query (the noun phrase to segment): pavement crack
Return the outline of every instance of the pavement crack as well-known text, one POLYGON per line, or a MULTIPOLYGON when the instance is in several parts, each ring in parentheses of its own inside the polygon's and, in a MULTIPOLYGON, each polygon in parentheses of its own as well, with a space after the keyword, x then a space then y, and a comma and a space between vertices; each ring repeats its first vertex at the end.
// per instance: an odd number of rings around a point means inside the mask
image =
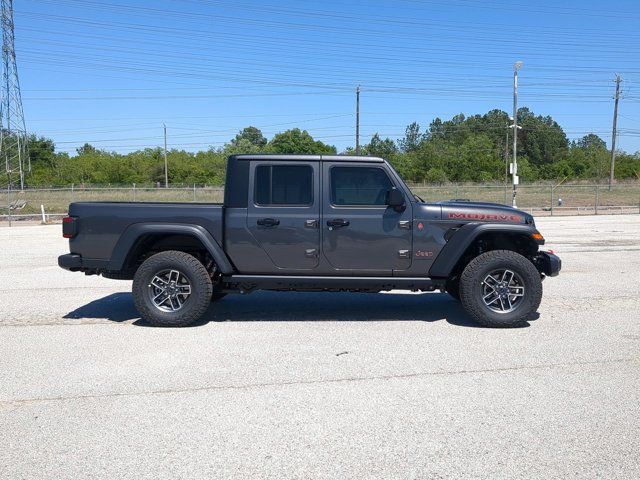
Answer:
POLYGON ((435 376, 458 375, 486 373, 498 373, 528 370, 539 370, 580 366, 601 365, 621 363, 632 363, 640 361, 640 357, 631 357, 608 360, 583 361, 530 365, 520 365, 509 367, 501 367, 481 369, 446 370, 397 374, 350 377, 316 380, 296 380, 258 383, 239 385, 216 385, 191 388, 169 389, 164 389, 136 392, 115 392, 111 393, 44 397, 0 401, 0 406, 13 406, 33 403, 74 400, 131 397, 151 395, 163 395, 200 392, 230 390, 245 390, 276 387, 283 387, 301 385, 316 385, 336 383, 362 382, 367 381, 405 379, 435 376))

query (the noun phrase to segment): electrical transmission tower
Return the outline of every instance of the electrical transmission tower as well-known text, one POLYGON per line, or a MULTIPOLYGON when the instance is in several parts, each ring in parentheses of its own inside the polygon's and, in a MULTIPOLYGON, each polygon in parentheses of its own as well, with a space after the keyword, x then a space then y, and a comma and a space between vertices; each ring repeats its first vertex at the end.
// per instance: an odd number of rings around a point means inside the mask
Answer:
POLYGON ((0 113, 0 159, 5 162, 7 179, 7 187, 9 191, 19 184, 21 190, 24 189, 24 181, 25 171, 31 171, 31 164, 28 156, 27 136, 17 69, 14 41, 13 0, 0 0, 1 6, 2 47, 3 73, 2 77, 0 113))

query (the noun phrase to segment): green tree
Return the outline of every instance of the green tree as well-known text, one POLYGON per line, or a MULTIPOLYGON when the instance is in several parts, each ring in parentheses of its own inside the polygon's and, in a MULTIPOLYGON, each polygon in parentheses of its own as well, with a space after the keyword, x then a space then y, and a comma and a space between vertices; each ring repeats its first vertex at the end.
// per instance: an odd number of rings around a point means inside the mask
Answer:
POLYGON ((85 143, 84 145, 76 149, 77 154, 81 156, 82 155, 86 155, 95 153, 97 150, 96 148, 88 143, 85 143))
POLYGON ((637 152, 633 155, 625 153, 618 154, 616 158, 615 169, 615 175, 616 179, 629 179, 640 180, 640 152, 637 152))
POLYGON ((592 133, 586 135, 577 141, 576 141, 574 145, 575 147, 587 150, 587 149, 598 150, 607 150, 606 142, 597 135, 592 133))
POLYGON ((524 107, 518 110, 519 124, 522 128, 518 132, 518 153, 527 157, 532 165, 539 167, 550 165, 563 159, 567 158, 569 151, 569 143, 565 133, 558 123, 553 120, 550 116, 543 117, 534 115, 528 108, 524 107))
POLYGON ((386 159, 390 159, 395 156, 398 152, 396 145, 392 139, 388 138, 382 139, 377 132, 375 133, 368 144, 363 147, 362 150, 365 155, 378 156, 386 159))
POLYGON ((407 126, 405 130, 405 134, 404 138, 400 139, 398 143, 400 150, 406 153, 415 151, 418 149, 423 138, 423 136, 420 132, 420 126, 416 121, 407 126))
POLYGON ((250 145, 255 147, 262 148, 266 146, 268 142, 262 133, 262 131, 256 127, 250 126, 246 127, 237 134, 235 138, 230 141, 231 145, 235 147, 246 145, 250 145))
POLYGON ((328 145, 320 141, 316 141, 306 130, 302 130, 295 128, 276 134, 267 146, 269 151, 273 153, 288 154, 336 154, 336 149, 334 146, 328 145))
POLYGON ((52 140, 31 135, 28 140, 28 153, 32 169, 31 175, 27 177, 28 183, 33 185, 52 184, 61 182, 63 179, 59 178, 59 164, 67 156, 55 153, 55 146, 52 140))

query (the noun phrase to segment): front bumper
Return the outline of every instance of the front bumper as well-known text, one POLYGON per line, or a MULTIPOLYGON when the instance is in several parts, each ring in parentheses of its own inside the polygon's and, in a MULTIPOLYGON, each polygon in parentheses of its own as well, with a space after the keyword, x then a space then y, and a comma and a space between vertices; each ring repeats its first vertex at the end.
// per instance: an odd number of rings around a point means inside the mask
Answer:
POLYGON ((553 277, 559 275, 561 269, 562 263, 560 258, 556 255, 552 253, 544 251, 540 251, 534 258, 534 263, 540 272, 545 274, 546 276, 553 277))
POLYGON ((82 267, 82 256, 75 254, 65 254, 58 257, 58 265, 62 268, 71 271, 79 271, 82 267))

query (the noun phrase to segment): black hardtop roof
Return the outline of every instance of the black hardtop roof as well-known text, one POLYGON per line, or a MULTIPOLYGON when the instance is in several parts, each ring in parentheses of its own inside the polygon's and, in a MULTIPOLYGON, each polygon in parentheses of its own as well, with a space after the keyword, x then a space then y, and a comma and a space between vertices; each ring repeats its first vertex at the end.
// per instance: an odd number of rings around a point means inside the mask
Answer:
POLYGON ((374 162, 379 163, 384 161, 381 157, 367 156, 343 155, 292 155, 270 154, 240 154, 238 155, 232 155, 228 158, 231 160, 244 161, 257 161, 261 160, 278 161, 320 161, 343 162, 374 162))

